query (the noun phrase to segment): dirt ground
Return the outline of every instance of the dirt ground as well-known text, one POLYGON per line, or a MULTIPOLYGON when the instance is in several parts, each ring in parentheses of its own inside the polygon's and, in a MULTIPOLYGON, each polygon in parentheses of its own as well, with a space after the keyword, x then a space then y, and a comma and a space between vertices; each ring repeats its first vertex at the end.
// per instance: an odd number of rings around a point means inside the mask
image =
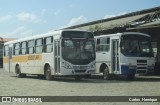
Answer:
MULTIPOLYGON (((9 73, 5 71, 2 69, 0 69, 0 96, 160 96, 160 76, 137 76, 134 81, 126 81, 126 80, 122 78, 118 78, 111 80, 104 80, 97 78, 85 79, 80 80, 82 81, 76 81, 72 78, 57 78, 51 81, 40 79, 36 76, 28 76, 25 78, 17 78, 14 73, 9 73)), ((49 105, 53 104, 58 105, 88 105, 98 105, 96 104, 103 105, 154 105, 160 105, 158 102, 154 103, 150 102, 151 103, 143 102, 120 102, 122 103, 114 102, 58 102, 52 103, 46 102, 48 103, 0 103, 0 104, 4 105, 5 104, 9 104, 22 105, 22 104, 26 105, 30 104, 35 105, 41 105, 45 104, 49 105)))

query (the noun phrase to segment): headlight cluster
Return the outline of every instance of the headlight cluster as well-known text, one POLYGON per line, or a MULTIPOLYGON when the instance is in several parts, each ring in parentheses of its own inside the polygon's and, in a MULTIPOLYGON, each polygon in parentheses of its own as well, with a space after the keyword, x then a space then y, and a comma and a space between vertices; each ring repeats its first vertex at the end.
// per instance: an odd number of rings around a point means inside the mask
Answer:
POLYGON ((67 69, 73 69, 73 67, 69 64, 65 62, 62 62, 62 66, 67 69))
POLYGON ((87 67, 89 68, 87 69, 91 69, 95 68, 95 63, 93 63, 87 67))
POLYGON ((89 66, 85 65, 79 65, 73 66, 66 62, 62 62, 62 67, 63 67, 67 69, 76 69, 74 70, 78 69, 76 70, 80 69, 78 70, 84 69, 82 70, 90 69, 94 69, 95 67, 95 63, 90 64, 89 66))

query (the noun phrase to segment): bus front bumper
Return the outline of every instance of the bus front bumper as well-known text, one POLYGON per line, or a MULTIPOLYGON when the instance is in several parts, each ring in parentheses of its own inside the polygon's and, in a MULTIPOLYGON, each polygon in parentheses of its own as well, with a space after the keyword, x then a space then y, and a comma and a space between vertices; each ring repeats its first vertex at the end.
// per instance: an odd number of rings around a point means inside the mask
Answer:
POLYGON ((132 74, 136 74, 136 66, 134 66, 122 65, 121 68, 121 74, 125 75, 132 74))

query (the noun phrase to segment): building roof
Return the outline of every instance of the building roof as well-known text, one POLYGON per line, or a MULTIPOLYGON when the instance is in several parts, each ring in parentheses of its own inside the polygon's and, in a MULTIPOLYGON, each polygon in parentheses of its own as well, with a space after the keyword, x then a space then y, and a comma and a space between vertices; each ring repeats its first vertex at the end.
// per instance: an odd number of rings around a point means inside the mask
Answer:
MULTIPOLYGON (((142 22, 144 21, 146 22, 142 23, 147 25, 149 22, 153 22, 151 21, 150 20, 157 18, 159 18, 160 16, 160 6, 158 7, 148 9, 135 12, 130 13, 115 17, 104 19, 99 20, 86 23, 73 26, 65 28, 66 29, 78 29, 94 31, 97 30, 102 30, 113 29, 115 27, 119 27, 130 26, 128 25, 136 27, 139 25, 142 25, 141 21, 142 22)), ((156 21, 159 21, 159 19, 156 19, 156 21)), ((154 22, 156 25, 157 23, 158 22, 154 22)), ((155 24, 151 24, 153 25, 155 24)))
POLYGON ((0 41, 2 43, 10 41, 16 40, 16 38, 1 38, 0 41))

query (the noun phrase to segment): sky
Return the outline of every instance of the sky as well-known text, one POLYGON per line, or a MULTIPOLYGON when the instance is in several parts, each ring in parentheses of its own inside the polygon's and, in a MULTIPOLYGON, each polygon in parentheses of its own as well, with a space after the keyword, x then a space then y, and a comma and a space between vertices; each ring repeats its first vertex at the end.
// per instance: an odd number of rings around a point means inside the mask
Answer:
POLYGON ((76 25, 93 21, 108 18, 125 14, 142 10, 156 7, 160 6, 160 1, 158 0, 0 0, 0 37, 7 38, 22 38, 40 34, 47 33, 48 31, 57 30, 66 27, 76 25))

